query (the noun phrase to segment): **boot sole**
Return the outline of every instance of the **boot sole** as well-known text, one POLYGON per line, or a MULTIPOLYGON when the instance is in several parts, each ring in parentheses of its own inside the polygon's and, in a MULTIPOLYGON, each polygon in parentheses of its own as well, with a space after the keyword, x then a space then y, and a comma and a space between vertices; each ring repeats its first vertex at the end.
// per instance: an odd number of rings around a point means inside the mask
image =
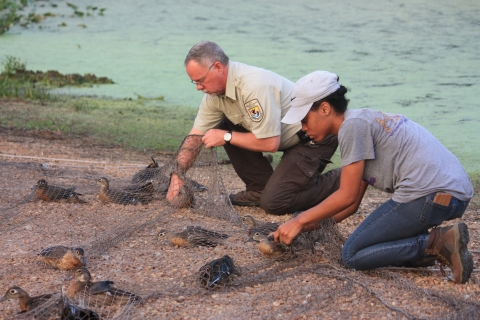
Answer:
POLYGON ((230 196, 229 194, 229 199, 232 205, 243 206, 247 206, 256 207, 260 206, 260 201, 256 202, 250 201, 242 201, 234 200, 233 198, 233 194, 231 194, 230 196))
POLYGON ((232 205, 243 206, 247 206, 256 207, 260 206, 260 205, 259 201, 258 203, 254 202, 256 203, 248 202, 239 202, 230 200, 232 204, 232 205))
POLYGON ((461 263, 463 268, 462 273, 462 277, 458 283, 465 284, 469 279, 473 270, 473 259, 470 253, 467 248, 467 245, 470 239, 469 234, 468 228, 466 224, 462 222, 458 224, 459 240, 459 252, 461 263))

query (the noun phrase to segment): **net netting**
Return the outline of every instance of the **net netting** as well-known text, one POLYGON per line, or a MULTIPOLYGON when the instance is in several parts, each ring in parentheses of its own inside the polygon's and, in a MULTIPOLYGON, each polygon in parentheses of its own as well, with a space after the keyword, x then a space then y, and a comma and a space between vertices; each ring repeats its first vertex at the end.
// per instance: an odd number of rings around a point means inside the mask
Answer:
MULTIPOLYGON (((341 248, 346 238, 371 207, 383 201, 380 196, 367 197, 359 211, 343 227, 328 219, 318 224, 317 229, 300 234, 291 245, 276 244, 268 235, 292 215, 278 217, 267 215, 259 208, 234 207, 229 203, 228 194, 243 189, 231 167, 217 155, 217 150, 198 147, 198 136, 188 136, 177 153, 163 159, 135 159, 134 164, 122 162, 86 162, 38 161, 27 158, 9 157, 0 162, 0 241, 1 245, 0 280, 6 293, 0 307, 3 317, 23 319, 131 319, 320 318, 474 319, 479 317, 480 310, 478 277, 475 272, 466 286, 454 284, 441 275, 437 266, 416 269, 400 268, 387 268, 365 272, 346 269, 341 262, 341 248), (23 300, 9 291, 15 285, 32 297, 51 294, 28 303, 29 311, 19 314, 23 300), (165 199, 173 174, 182 179, 176 201, 172 204, 165 199), (187 163, 191 155, 198 155, 195 162, 187 163)), ((470 222, 474 260, 478 263, 475 221, 470 222)), ((476 214, 479 205, 472 204, 469 210, 476 214)))

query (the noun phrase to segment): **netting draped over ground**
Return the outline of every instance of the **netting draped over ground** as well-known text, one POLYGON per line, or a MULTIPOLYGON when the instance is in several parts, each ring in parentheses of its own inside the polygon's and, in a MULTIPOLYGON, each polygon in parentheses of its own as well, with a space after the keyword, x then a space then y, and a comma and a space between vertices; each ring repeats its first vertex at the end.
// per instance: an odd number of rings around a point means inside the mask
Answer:
POLYGON ((199 136, 188 136, 176 154, 161 163, 154 158, 142 168, 135 166, 60 163, 48 164, 15 158, 0 162, 0 242, 1 246, 0 277, 6 300, 0 306, 6 318, 120 319, 227 318, 357 318, 357 306, 362 304, 364 317, 425 318, 471 319, 480 317, 479 293, 466 295, 451 294, 445 289, 445 281, 438 277, 438 286, 425 288, 412 273, 383 270, 360 272, 346 269, 341 262, 341 246, 345 240, 332 220, 323 221, 317 230, 302 234, 289 246, 274 244, 268 236, 272 224, 265 224, 266 218, 256 211, 233 207, 227 197, 233 186, 227 186, 222 175, 224 160, 217 157, 216 150, 199 147, 199 136), (165 200, 172 173, 178 174, 184 183, 174 206, 165 200), (21 292, 16 285, 32 296, 53 293, 30 302, 31 310, 23 314, 16 314, 20 309, 17 299, 21 292), (196 162, 189 162, 190 155, 197 155, 196 162))

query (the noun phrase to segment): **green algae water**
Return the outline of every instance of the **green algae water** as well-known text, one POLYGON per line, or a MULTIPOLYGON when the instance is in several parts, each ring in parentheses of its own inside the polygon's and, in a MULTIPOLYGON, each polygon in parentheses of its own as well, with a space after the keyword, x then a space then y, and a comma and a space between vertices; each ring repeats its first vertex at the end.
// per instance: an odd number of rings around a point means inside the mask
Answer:
POLYGON ((216 41, 232 59, 274 71, 294 81, 312 71, 320 69, 332 71, 340 75, 340 82, 351 90, 349 94, 352 109, 366 107, 383 111, 403 114, 427 128, 450 150, 456 155, 470 174, 480 175, 480 115, 477 95, 480 83, 480 4, 478 0, 451 1, 410 0, 372 1, 278 1, 258 0, 213 2, 200 0, 124 1, 103 0, 99 2, 72 0, 80 11, 90 5, 106 8, 103 16, 96 15, 80 17, 72 15, 72 10, 62 1, 55 1, 57 8, 52 8, 49 1, 42 7, 37 2, 37 12, 54 12, 57 16, 48 18, 40 24, 26 29, 16 26, 0 38, 0 59, 9 54, 26 62, 29 70, 57 70, 62 73, 90 73, 111 78, 116 84, 77 89, 61 89, 56 92, 72 94, 105 96, 117 98, 136 97, 136 94, 146 97, 165 97, 164 104, 174 107, 178 105, 197 106, 203 94, 195 90, 184 70, 183 63, 185 56, 192 45, 201 40, 216 41))

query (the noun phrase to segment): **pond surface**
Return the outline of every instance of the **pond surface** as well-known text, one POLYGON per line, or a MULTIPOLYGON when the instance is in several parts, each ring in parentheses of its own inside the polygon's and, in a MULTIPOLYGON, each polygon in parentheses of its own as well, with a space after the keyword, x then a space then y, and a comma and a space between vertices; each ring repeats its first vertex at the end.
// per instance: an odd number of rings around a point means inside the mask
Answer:
POLYGON ((184 70, 183 63, 185 56, 192 45, 201 40, 216 41, 232 59, 274 71, 294 81, 312 71, 320 69, 332 71, 340 76, 340 82, 349 88, 352 108, 368 107, 388 112, 402 113, 426 127, 454 153, 470 173, 480 173, 480 115, 477 95, 480 91, 480 0, 453 1, 439 0, 384 1, 340 0, 329 2, 309 0, 301 1, 271 1, 267 0, 223 1, 186 0, 182 1, 108 0, 96 1, 72 0, 82 12, 90 4, 106 9, 104 16, 94 15, 81 18, 72 16, 73 10, 62 1, 57 1, 58 7, 38 7, 37 12, 49 11, 58 14, 31 28, 15 27, 0 38, 0 59, 9 54, 27 62, 27 69, 46 71, 52 69, 65 73, 91 73, 113 79, 117 84, 85 89, 61 89, 65 93, 96 95, 120 98, 141 96, 152 97, 164 96, 166 105, 198 106, 203 94, 195 90, 184 70), (59 26, 63 21, 67 26, 59 26))

